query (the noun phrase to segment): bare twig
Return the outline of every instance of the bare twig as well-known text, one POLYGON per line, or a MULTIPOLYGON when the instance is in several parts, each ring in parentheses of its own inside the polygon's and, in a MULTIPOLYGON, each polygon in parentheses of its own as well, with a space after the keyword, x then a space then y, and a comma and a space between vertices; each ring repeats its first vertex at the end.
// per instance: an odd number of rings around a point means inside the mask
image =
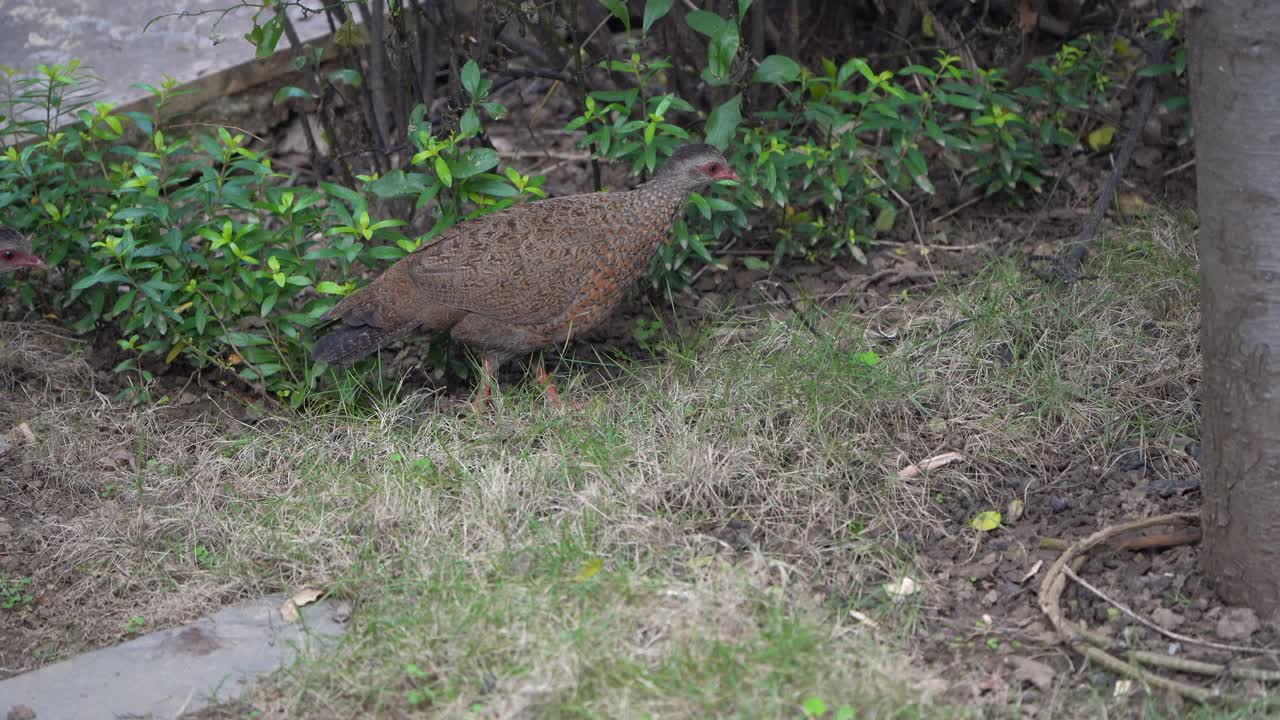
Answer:
MULTIPOLYGON (((1106 668, 1149 685, 1166 689, 1202 703, 1224 696, 1216 689, 1209 689, 1175 680, 1145 669, 1136 663, 1151 658, 1152 654, 1130 653, 1131 662, 1127 662, 1113 655, 1104 648, 1128 649, 1116 641, 1062 616, 1061 597, 1069 578, 1079 578, 1071 568, 1071 564, 1083 561, 1085 553, 1119 535, 1148 527, 1198 523, 1200 517, 1195 513, 1176 513, 1143 519, 1105 528, 1072 545, 1055 560, 1043 577, 1039 592, 1039 606, 1065 645, 1106 668)), ((1155 662, 1150 664, 1169 666, 1169 663, 1155 662)), ((1248 652, 1258 652, 1249 647, 1248 652)))
POLYGON ((1158 633, 1177 641, 1224 651, 1242 653, 1267 653, 1265 649, 1243 646, 1223 644, 1184 635, 1168 630, 1139 615, 1122 603, 1110 597, 1105 593, 1077 575, 1070 567, 1064 567, 1063 571, 1067 576, 1087 590, 1140 624, 1158 633))

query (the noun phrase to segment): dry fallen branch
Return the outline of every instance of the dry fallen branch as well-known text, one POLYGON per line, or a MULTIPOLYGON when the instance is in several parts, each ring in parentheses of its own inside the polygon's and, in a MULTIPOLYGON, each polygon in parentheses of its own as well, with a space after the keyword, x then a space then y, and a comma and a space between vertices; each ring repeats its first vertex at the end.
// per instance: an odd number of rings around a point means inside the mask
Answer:
MULTIPOLYGON (((1121 178, 1125 173, 1154 103, 1155 93, 1155 80, 1151 77, 1142 77, 1139 82, 1139 94, 1138 101, 1114 162, 1114 167, 1079 235, 1064 255, 1053 259, 1053 266, 1042 276, 1047 278, 1056 276, 1068 283, 1079 278, 1079 271, 1087 256, 1091 242, 1106 210, 1112 203, 1121 178)), ((1162 39, 1149 46, 1146 54, 1148 65, 1153 66, 1163 62, 1171 42, 1162 39)))
MULTIPOLYGON (((1194 513, 1177 513, 1138 520, 1106 528, 1068 547, 1049 568, 1041 582, 1039 602, 1042 611, 1053 626, 1064 644, 1110 670, 1152 686, 1169 690, 1202 703, 1217 699, 1233 699, 1215 690, 1172 679, 1143 668, 1142 664, 1189 673, 1266 681, 1280 680, 1280 672, 1254 668, 1242 668, 1181 658, 1173 658, 1150 652, 1128 650, 1124 644, 1064 617, 1061 608, 1061 597, 1068 579, 1075 579, 1085 588, 1145 625, 1154 626, 1079 578, 1071 568, 1072 564, 1082 561, 1088 552, 1119 535, 1152 526, 1199 523, 1199 516, 1194 513), (1128 653, 1128 662, 1112 654, 1108 649, 1128 653)), ((1226 646, 1177 635, 1180 641, 1239 652, 1260 652, 1254 648, 1226 646)), ((1159 631, 1171 637, 1176 636, 1156 627, 1159 631)))

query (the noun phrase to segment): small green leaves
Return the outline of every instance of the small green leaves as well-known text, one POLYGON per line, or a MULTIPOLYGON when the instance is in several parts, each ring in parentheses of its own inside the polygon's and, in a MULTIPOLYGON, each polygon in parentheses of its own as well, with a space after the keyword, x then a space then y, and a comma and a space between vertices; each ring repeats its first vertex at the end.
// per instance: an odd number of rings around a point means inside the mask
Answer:
POLYGON ((708 143, 722 150, 726 149, 742 119, 741 110, 742 95, 739 94, 716 107, 709 116, 706 125, 705 137, 708 143))
POLYGON ((434 162, 434 168, 437 176, 441 183, 446 187, 452 187, 453 181, 453 176, 448 162, 442 156, 436 155, 434 162))
POLYGON ((470 96, 475 98, 479 90, 481 78, 480 70, 478 65, 474 59, 469 59, 464 65, 460 73, 463 87, 470 96))
POLYGON ((283 86, 275 95, 273 99, 273 104, 278 105, 283 103, 291 99, 301 99, 308 100, 314 97, 312 93, 304 89, 294 86, 283 86))
POLYGON ((330 82, 336 84, 340 83, 354 87, 359 87, 362 83, 362 76, 358 71, 349 68, 345 68, 331 72, 327 77, 330 82))
POLYGON ((666 15, 670 10, 673 4, 673 0, 647 0, 645 4, 642 27, 642 33, 647 34, 654 23, 666 15))
POLYGON ((631 32, 631 20, 629 12, 623 0, 598 0, 599 4, 605 7, 614 16, 623 22, 626 32, 631 32))
POLYGON ((779 84, 791 83, 798 79, 801 73, 801 66, 789 57, 775 54, 768 56, 761 61, 753 76, 753 82, 779 84))

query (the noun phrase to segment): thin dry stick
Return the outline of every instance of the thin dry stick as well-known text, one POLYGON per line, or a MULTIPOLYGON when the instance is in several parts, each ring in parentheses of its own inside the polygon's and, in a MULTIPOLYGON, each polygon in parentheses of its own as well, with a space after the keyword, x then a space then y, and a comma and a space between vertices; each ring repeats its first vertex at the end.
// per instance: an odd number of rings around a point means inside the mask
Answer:
MULTIPOLYGON (((1097 227, 1114 197, 1121 178, 1126 171, 1154 102, 1155 82, 1153 77, 1145 77, 1140 80, 1138 106, 1133 113, 1130 125, 1119 147, 1114 168, 1097 200, 1078 237, 1062 259, 1063 268, 1067 276, 1074 279, 1086 257, 1097 227)), ((1156 65, 1163 61, 1171 42, 1163 39, 1154 44, 1147 52, 1148 65, 1156 65)))
POLYGON ((1077 575, 1070 567, 1066 567, 1062 570, 1067 576, 1090 592, 1146 627, 1179 642, 1232 652, 1243 653, 1267 653, 1272 651, 1261 648, 1223 644, 1184 635, 1168 630, 1141 616, 1123 604, 1110 597, 1105 593, 1077 575))

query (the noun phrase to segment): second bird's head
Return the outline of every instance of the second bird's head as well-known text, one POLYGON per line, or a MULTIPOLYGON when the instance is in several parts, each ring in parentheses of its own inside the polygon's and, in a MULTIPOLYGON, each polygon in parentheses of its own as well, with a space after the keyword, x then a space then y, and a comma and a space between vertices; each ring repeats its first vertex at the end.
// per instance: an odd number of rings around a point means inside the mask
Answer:
POLYGON ((697 191, 719 180, 739 180, 738 176, 729 165, 722 153, 710 144, 686 144, 677 149, 666 161, 654 176, 654 180, 669 183, 684 191, 697 191))

